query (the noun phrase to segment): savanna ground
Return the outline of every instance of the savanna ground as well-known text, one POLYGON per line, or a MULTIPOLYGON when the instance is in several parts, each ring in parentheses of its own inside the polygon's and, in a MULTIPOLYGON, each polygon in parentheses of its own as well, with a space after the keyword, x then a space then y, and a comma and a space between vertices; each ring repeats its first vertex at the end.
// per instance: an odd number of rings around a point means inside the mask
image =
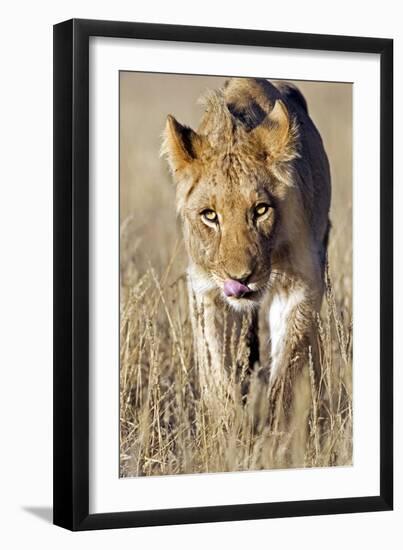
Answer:
MULTIPOLYGON (((317 335, 320 351, 319 365, 308 365, 311 407, 308 421, 307 438, 302 447, 296 448, 298 434, 293 433, 294 422, 282 423, 281 406, 273 413, 268 395, 257 374, 252 376, 246 400, 242 399, 241 380, 233 379, 216 400, 206 399, 198 386, 185 275, 186 257, 179 224, 175 216, 174 191, 165 162, 159 158, 160 138, 167 114, 172 113, 182 122, 196 127, 202 110, 195 100, 208 89, 221 86, 225 79, 213 77, 172 76, 121 72, 120 136, 121 280, 120 374, 120 473, 122 477, 152 475, 253 470, 295 466, 310 467, 348 465, 352 463, 352 160, 352 87, 348 84, 296 82, 307 99, 310 113, 322 136, 330 161, 332 176, 332 229, 330 238, 327 288, 321 315, 317 320, 317 335)), ((267 328, 261 318, 261 363, 256 372, 267 367, 268 345, 267 328)), ((236 360, 244 350, 232 340, 232 357, 236 360)))

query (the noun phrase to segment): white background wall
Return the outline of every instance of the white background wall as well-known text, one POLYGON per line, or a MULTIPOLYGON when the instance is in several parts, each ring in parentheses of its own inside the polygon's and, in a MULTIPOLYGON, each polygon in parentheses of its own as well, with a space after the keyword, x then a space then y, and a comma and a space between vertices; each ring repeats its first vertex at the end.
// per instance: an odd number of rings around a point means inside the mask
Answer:
MULTIPOLYGON (((74 534, 50 525, 51 488, 52 424, 51 396, 52 346, 51 311, 52 293, 52 24, 72 17, 251 28, 303 32, 390 37, 395 38, 395 153, 396 159, 395 182, 402 181, 402 166, 399 153, 402 149, 402 108, 398 98, 403 97, 403 34, 398 2, 391 0, 377 2, 342 0, 335 2, 290 0, 283 2, 249 0, 245 2, 208 0, 187 2, 176 0, 150 0, 146 2, 115 0, 72 0, 23 2, 15 0, 2 6, 1 44, 0 127, 1 134, 0 219, 1 232, 0 303, 1 342, 0 349, 0 411, 2 443, 0 457, 0 542, 4 548, 86 548, 90 545, 97 548, 198 548, 227 546, 231 548, 274 547, 307 549, 374 548, 398 548, 402 545, 403 503, 402 479, 400 465, 403 461, 402 432, 402 401, 399 390, 403 380, 400 368, 402 350, 402 293, 395 289, 396 327, 395 371, 396 416, 395 425, 396 503, 394 512, 345 516, 287 519, 220 524, 180 526, 74 534)), ((396 282, 403 277, 401 247, 402 219, 396 219, 395 227, 396 282)), ((396 217, 403 204, 402 188, 396 185, 395 198, 396 217)))

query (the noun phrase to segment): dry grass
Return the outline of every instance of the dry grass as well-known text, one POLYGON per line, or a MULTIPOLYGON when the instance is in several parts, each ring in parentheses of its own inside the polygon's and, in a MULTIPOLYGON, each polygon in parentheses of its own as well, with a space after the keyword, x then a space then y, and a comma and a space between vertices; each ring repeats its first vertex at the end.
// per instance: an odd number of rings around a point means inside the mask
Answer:
MULTIPOLYGON (((183 121, 193 123, 198 117, 196 98, 211 84, 207 78, 158 77, 164 85, 163 92, 159 91, 155 75, 130 74, 121 76, 121 261, 120 476, 133 476, 252 470, 301 466, 310 467, 352 464, 352 292, 351 217, 351 156, 349 152, 351 133, 351 91, 342 85, 306 83, 301 87, 324 139, 332 167, 333 194, 331 218, 333 225, 329 249, 329 276, 321 316, 316 322, 320 356, 319 365, 307 365, 306 375, 310 389, 310 409, 306 442, 300 439, 301 428, 296 421, 285 422, 281 399, 273 410, 267 388, 258 375, 259 369, 252 376, 246 399, 242 397, 242 379, 234 379, 212 400, 201 393, 198 383, 185 277, 186 259, 180 230, 175 220, 174 195, 165 166, 158 158, 160 135, 166 114, 173 111, 183 121), (338 110, 332 118, 329 114, 329 102, 338 110), (150 119, 150 104, 155 115, 150 119), (136 133, 135 128, 142 128, 141 134, 136 133), (185 78, 186 84, 176 81, 185 78)), ((261 322, 261 358, 268 360, 267 327, 261 322)), ((232 358, 244 353, 232 342, 232 358)), ((213 87, 221 82, 214 78, 213 87)))
MULTIPOLYGON (((231 379, 228 388, 223 388, 212 401, 198 387, 191 328, 188 312, 186 281, 184 275, 171 282, 170 273, 177 254, 177 249, 164 271, 159 273, 151 264, 142 274, 131 273, 134 283, 123 286, 121 311, 121 476, 128 476, 235 471, 275 468, 345 465, 352 463, 352 335, 351 316, 340 308, 340 302, 344 302, 344 296, 337 296, 329 280, 322 315, 317 321, 317 332, 321 350, 319 368, 314 367, 311 360, 308 369, 311 390, 308 435, 304 448, 295 449, 301 427, 291 422, 286 425, 294 426, 294 431, 281 429, 284 412, 282 407, 272 410, 270 405, 273 401, 264 382, 258 377, 259 367, 252 378, 246 399, 242 397, 242 379, 231 379)), ((233 342, 234 364, 242 352, 233 342)))

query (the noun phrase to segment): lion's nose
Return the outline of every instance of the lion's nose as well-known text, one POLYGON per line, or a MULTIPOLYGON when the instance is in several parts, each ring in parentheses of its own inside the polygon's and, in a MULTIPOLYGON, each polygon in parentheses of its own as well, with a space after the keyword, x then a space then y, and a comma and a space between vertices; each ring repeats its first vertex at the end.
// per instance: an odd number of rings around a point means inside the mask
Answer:
POLYGON ((239 298, 251 292, 251 289, 246 285, 241 282, 241 281, 233 279, 227 279, 224 283, 224 292, 227 297, 232 297, 239 298))
POLYGON ((231 270, 226 271, 226 274, 229 280, 234 280, 245 285, 247 285, 253 273, 254 269, 254 268, 250 267, 248 270, 248 268, 243 271, 239 270, 231 270))

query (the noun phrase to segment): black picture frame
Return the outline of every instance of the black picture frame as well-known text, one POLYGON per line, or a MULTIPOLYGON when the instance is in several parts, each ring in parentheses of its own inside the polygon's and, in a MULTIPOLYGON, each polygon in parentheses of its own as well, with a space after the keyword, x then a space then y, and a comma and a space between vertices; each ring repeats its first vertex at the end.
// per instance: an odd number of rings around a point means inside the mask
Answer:
POLYGON ((83 530, 239 520, 391 510, 393 506, 393 43, 392 39, 320 35, 264 31, 73 19, 54 26, 54 524, 73 530, 83 530), (381 58, 380 187, 380 240, 381 244, 380 275, 380 482, 379 494, 364 497, 171 509, 93 514, 89 512, 89 206, 89 41, 92 36, 187 42, 351 52, 377 53, 381 58))

